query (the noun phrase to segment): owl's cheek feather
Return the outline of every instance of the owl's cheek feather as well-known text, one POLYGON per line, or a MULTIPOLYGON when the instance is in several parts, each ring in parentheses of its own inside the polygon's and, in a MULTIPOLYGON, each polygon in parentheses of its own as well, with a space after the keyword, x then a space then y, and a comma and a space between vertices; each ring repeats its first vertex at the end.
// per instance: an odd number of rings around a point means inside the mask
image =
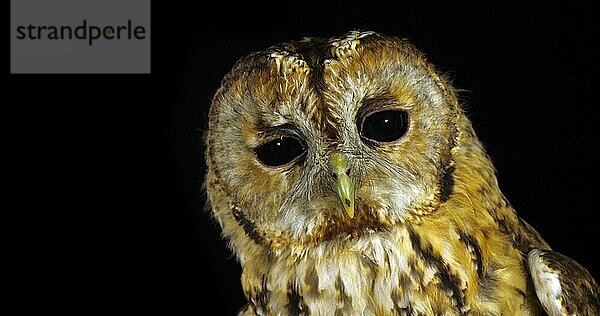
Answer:
POLYGON ((266 168, 258 163, 252 156, 248 159, 248 155, 240 155, 237 165, 231 169, 232 171, 234 180, 231 188, 237 202, 248 213, 248 217, 255 219, 274 220, 278 215, 277 211, 286 197, 290 192, 291 181, 294 180, 292 175, 284 173, 278 170, 273 170, 266 168))

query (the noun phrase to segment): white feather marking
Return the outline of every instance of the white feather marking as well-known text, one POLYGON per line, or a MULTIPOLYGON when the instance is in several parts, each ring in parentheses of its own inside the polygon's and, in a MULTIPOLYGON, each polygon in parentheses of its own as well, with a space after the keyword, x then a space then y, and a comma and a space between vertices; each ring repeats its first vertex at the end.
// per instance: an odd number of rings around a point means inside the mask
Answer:
POLYGON ((528 257, 530 271, 538 298, 549 314, 554 315, 563 315, 563 307, 560 299, 559 298, 562 292, 562 288, 560 282, 559 275, 548 266, 545 263, 539 250, 536 249, 531 251, 528 257))
POLYGON ((422 196, 424 190, 420 186, 414 185, 407 185, 408 182, 393 181, 396 182, 395 188, 399 188, 393 191, 390 200, 392 204, 389 210, 390 216, 394 218, 405 219, 407 215, 409 209, 411 205, 415 202, 415 198, 422 196))
POLYGON ((430 266, 427 266, 424 272, 423 279, 423 284, 426 286, 432 281, 437 272, 438 271, 434 268, 430 266))

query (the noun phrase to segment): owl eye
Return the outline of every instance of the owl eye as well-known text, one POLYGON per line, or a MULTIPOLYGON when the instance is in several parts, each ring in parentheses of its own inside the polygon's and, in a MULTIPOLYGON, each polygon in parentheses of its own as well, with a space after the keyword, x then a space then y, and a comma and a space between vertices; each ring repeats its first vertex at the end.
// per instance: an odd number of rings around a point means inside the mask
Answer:
POLYGON ((393 143, 401 138, 405 135, 408 129, 408 115, 406 111, 396 109, 388 110, 377 111, 366 114, 359 126, 359 130, 361 137, 376 143, 381 144, 393 143))
POLYGON ((281 136, 256 148, 255 151, 258 160, 267 166, 274 167, 279 167, 287 164, 295 160, 306 152, 306 149, 303 143, 297 138, 288 136, 281 136))

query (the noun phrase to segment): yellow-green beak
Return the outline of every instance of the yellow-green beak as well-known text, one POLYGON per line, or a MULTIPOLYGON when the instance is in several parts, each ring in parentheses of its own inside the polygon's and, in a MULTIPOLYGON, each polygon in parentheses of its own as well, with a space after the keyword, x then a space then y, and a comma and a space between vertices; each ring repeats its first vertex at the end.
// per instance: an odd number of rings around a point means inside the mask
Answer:
POLYGON ((354 217, 355 186, 353 182, 350 178, 348 174, 348 169, 346 165, 346 159, 343 154, 335 153, 332 157, 332 163, 333 171, 336 177, 336 190, 342 204, 346 212, 350 218, 354 217))

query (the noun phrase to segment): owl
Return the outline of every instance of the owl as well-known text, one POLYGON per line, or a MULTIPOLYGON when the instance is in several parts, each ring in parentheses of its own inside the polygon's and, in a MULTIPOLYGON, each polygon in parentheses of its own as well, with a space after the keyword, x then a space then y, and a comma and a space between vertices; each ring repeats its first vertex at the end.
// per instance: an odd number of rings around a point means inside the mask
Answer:
POLYGON ((567 314, 588 315, 600 313, 600 287, 587 270, 575 261, 552 250, 536 230, 519 217, 498 186, 495 170, 459 103, 451 83, 407 40, 372 32, 353 31, 336 38, 310 38, 282 43, 241 58, 224 78, 211 103, 206 141, 207 174, 205 184, 210 209, 242 267, 241 283, 248 302, 240 311, 241 315, 491 315, 567 314))

